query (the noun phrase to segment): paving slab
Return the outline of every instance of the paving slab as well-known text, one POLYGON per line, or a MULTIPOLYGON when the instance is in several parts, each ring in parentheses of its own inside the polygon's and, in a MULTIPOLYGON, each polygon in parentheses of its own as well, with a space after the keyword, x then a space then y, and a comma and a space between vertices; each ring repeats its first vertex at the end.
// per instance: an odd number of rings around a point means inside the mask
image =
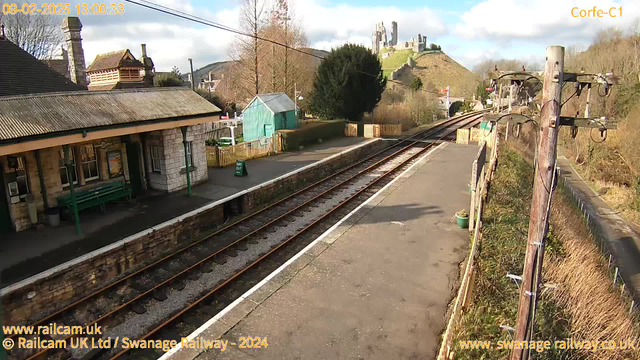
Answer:
POLYGON ((303 149, 247 161, 248 176, 242 177, 234 177, 235 169, 233 165, 223 168, 208 168, 208 186, 194 189, 194 194, 215 200, 223 198, 239 191, 244 190, 303 167, 333 155, 370 140, 365 138, 349 137, 340 137, 342 138, 331 139, 322 143, 309 145, 303 149))
POLYGON ((458 229, 453 216, 458 210, 469 207, 468 184, 472 162, 477 152, 477 146, 445 144, 377 196, 383 198, 375 205, 362 207, 359 211, 365 215, 352 224, 345 225, 347 230, 331 243, 322 242, 322 248, 317 251, 309 250, 303 256, 304 267, 294 266, 295 271, 287 273, 288 281, 282 279, 283 271, 276 276, 277 286, 265 285, 267 290, 251 299, 260 303, 219 338, 237 343, 242 336, 268 338, 268 348, 242 349, 235 345, 228 351, 211 350, 199 353, 198 360, 238 358, 283 359, 435 359, 439 341, 439 334, 443 331, 448 303, 453 298, 459 275, 459 266, 468 251, 469 231, 458 229))
POLYGON ((83 235, 76 235, 73 222, 64 220, 58 228, 48 227, 4 235, 0 249, 0 286, 4 287, 113 243, 117 241, 201 207, 311 164, 372 140, 361 138, 343 138, 329 139, 321 144, 313 144, 305 149, 247 161, 249 175, 245 177, 234 177, 234 166, 218 169, 209 168, 209 180, 193 187, 193 197, 186 197, 186 190, 170 193, 152 192, 130 203, 126 202, 109 203, 104 214, 98 208, 82 212, 80 216, 83 235))

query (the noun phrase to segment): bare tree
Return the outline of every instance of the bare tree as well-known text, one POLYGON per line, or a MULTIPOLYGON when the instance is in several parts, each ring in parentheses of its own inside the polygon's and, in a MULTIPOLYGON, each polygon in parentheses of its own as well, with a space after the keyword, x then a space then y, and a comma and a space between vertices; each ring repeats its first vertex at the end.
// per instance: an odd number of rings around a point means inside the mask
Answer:
MULTIPOLYGON (((11 41, 30 54, 39 59, 47 59, 52 58, 63 42, 63 37, 61 29, 61 24, 56 21, 57 17, 45 15, 34 15, 18 13, 14 15, 4 15, 0 11, 0 24, 5 25, 5 34, 11 41)), ((0 0, 0 8, 4 3, 0 0)))
POLYGON ((305 49, 309 52, 307 39, 301 24, 295 20, 295 13, 289 6, 286 0, 277 0, 274 5, 268 24, 261 33, 263 37, 286 45, 287 47, 276 45, 271 46, 270 55, 267 60, 270 69, 272 91, 282 91, 294 97, 294 84, 298 85, 298 90, 305 89, 307 85, 311 86, 315 66, 314 59, 308 55, 289 49, 288 47, 295 49, 305 49))
POLYGON ((259 94, 260 90, 260 66, 261 51, 264 44, 257 38, 265 24, 265 2, 260 0, 243 0, 242 6, 240 12, 240 26, 242 31, 252 35, 252 37, 239 35, 230 48, 230 55, 236 62, 234 72, 237 77, 235 85, 239 87, 245 92, 247 96, 259 94))

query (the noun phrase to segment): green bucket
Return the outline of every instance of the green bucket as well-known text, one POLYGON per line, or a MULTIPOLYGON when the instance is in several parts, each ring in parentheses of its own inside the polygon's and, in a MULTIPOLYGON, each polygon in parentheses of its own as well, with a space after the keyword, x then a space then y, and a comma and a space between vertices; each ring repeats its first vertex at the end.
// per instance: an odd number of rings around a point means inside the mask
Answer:
POLYGON ((458 227, 461 229, 467 229, 469 226, 469 217, 460 217, 457 215, 456 214, 456 219, 458 227))

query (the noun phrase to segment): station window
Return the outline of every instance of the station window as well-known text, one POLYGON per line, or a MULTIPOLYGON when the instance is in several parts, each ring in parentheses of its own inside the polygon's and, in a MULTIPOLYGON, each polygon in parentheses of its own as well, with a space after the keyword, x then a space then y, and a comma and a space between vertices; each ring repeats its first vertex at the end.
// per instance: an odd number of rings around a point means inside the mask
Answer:
POLYGON ((12 157, 9 161, 9 169, 6 177, 9 193, 13 203, 14 202, 24 201, 26 195, 30 193, 30 189, 28 179, 25 156, 18 156, 16 157, 12 157))
POLYGON ((99 178, 99 174, 97 157, 94 145, 92 143, 87 145, 82 145, 80 148, 80 158, 81 166, 85 181, 89 181, 94 180, 99 178))
MULTIPOLYGON (((59 155, 59 168, 61 183, 64 188, 70 185, 69 180, 67 169, 64 163, 64 150, 60 148, 59 155)), ((73 183, 77 185, 77 171, 76 162, 74 154, 74 149, 70 147, 70 159, 72 167, 72 173, 73 183)))
POLYGON ((184 149, 186 148, 187 154, 188 164, 190 168, 193 166, 192 143, 193 142, 186 142, 186 147, 182 145, 181 149, 182 148, 180 152, 181 160, 181 164, 182 168, 186 168, 185 164, 185 160, 184 149))
POLYGON ((161 166, 162 152, 160 148, 160 146, 155 145, 151 145, 150 148, 151 163, 152 171, 155 172, 160 173, 161 171, 161 166))

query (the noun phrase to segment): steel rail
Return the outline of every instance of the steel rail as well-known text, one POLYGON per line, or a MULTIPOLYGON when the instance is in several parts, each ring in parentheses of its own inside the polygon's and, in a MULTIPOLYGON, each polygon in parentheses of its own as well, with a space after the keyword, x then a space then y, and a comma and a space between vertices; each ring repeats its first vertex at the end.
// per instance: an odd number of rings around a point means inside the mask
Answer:
MULTIPOLYGON (((379 181, 406 164, 435 145, 435 142, 428 145, 399 164, 359 190, 348 198, 326 213, 306 226, 288 239, 282 242, 241 270, 237 272, 225 281, 219 284, 212 290, 198 299, 154 329, 142 337, 136 340, 144 340, 153 335, 182 315, 209 297, 218 290, 244 273, 255 265, 280 248, 307 231, 317 223, 336 211, 368 189, 379 181)), ((369 169, 368 168, 328 190, 300 207, 305 206, 310 202, 317 198, 325 195, 336 187, 352 180, 369 169)), ((404 152, 420 142, 417 141, 371 166, 370 168, 376 166, 396 154, 404 152)), ((110 360, 115 360, 129 351, 131 349, 125 349, 113 356, 110 360)), ((457 130, 457 128, 448 131, 438 139, 436 141, 442 140, 457 130)), ((468 122, 471 123, 478 120, 478 117, 468 122)))
MULTIPOLYGON (((365 162, 378 155, 415 138, 432 135, 441 131, 449 126, 460 123, 478 115, 478 113, 470 113, 444 122, 406 138, 376 153, 314 183, 264 208, 238 220, 191 244, 148 265, 104 288, 81 299, 32 325, 36 326, 92 298, 117 285, 121 285, 125 281, 136 275, 149 270, 159 264, 186 251, 218 234, 251 218, 281 203, 337 176, 365 162)), ((289 211, 230 243, 167 279, 131 299, 83 326, 91 326, 105 319, 122 310, 144 297, 182 276, 233 246, 285 217, 337 188, 379 165, 383 162, 402 153, 420 141, 415 141, 396 152, 387 156, 347 179, 289 211)), ((27 358, 27 360, 35 359, 47 353, 50 349, 40 349, 42 350, 27 358)), ((465 126, 478 120, 476 118, 462 125, 465 126)), ((69 335, 63 339, 67 340, 78 335, 69 335)), ((445 137, 452 133, 451 130, 445 137)))
MULTIPOLYGON (((443 122, 425 130, 401 140, 400 142, 393 144, 372 155, 353 164, 352 164, 336 173, 328 176, 314 183, 287 196, 268 206, 246 216, 224 227, 217 230, 213 233, 170 254, 122 278, 117 281, 90 294, 58 310, 42 319, 28 325, 34 327, 42 324, 68 310, 92 298, 117 285, 121 284, 126 280, 143 272, 161 263, 170 258, 179 254, 224 231, 281 203, 293 197, 338 175, 374 157, 415 137, 434 130, 439 127, 460 121, 472 114, 466 114, 459 117, 443 122)), ((5 337, 11 339, 21 336, 19 334, 12 334, 5 337)))

